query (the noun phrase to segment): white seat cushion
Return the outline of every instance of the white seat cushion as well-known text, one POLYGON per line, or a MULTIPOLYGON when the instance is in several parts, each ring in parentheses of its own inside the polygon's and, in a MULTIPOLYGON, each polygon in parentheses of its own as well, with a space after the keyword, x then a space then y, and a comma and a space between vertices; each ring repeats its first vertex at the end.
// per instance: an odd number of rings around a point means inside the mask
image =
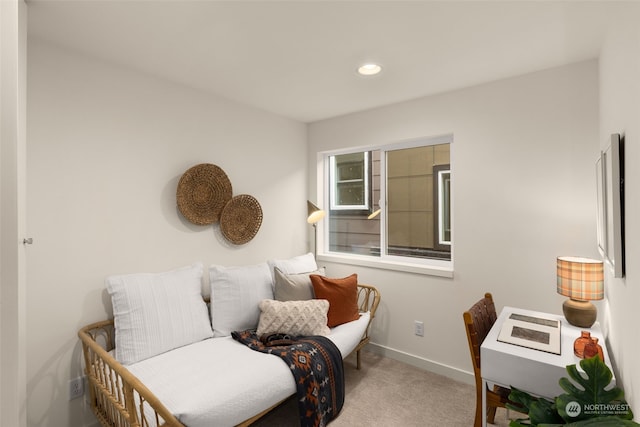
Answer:
MULTIPOLYGON (((295 393, 296 387, 291 371, 283 360, 276 356, 252 350, 229 337, 209 339, 144 360, 127 368, 184 424, 190 427, 221 427, 234 426, 269 408, 295 393)), ((350 354, 359 342, 369 322, 369 313, 363 313, 360 319, 333 328, 328 336, 338 347, 343 358, 350 354)))

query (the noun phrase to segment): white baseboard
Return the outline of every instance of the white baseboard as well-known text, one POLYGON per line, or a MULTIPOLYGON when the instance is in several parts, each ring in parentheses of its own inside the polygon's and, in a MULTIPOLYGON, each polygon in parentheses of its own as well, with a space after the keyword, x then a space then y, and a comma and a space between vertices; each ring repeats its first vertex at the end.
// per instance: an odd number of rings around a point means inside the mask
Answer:
POLYGON ((475 386, 475 381, 474 374, 470 372, 446 365, 418 356, 371 342, 365 348, 365 350, 408 364, 421 369, 439 374, 461 382, 475 386))

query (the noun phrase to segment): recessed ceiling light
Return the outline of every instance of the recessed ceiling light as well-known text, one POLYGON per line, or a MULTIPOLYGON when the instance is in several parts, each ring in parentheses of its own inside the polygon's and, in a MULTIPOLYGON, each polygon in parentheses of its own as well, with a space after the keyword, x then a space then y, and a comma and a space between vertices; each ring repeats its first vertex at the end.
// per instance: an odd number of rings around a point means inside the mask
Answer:
POLYGON ((360 75, 367 76, 375 75, 379 73, 382 69, 383 68, 379 65, 374 63, 367 63, 369 64, 365 64, 361 65, 358 69, 358 72, 360 75))

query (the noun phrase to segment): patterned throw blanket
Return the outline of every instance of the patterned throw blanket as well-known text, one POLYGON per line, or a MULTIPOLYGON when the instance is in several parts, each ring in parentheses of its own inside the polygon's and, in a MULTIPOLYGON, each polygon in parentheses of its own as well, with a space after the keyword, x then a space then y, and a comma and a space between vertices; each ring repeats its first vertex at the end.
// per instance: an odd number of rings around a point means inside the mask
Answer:
POLYGON ((254 350, 278 356, 282 358, 292 371, 296 383, 300 421, 301 427, 318 427, 325 426, 339 414, 344 402, 344 376, 343 363, 340 351, 331 340, 323 336, 303 337, 294 337, 284 341, 263 343, 257 336, 254 329, 238 332, 232 332, 232 337, 236 340, 254 350))

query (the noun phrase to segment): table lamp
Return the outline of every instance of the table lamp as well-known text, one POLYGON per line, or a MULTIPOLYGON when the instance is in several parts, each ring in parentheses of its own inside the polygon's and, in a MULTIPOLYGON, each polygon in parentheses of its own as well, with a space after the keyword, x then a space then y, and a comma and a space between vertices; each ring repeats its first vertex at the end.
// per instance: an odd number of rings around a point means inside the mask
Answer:
POLYGON ((316 256, 317 250, 317 224, 321 219, 325 217, 326 213, 324 210, 322 210, 308 200, 307 202, 308 212, 307 222, 313 225, 314 229, 314 257, 316 256))
POLYGON ((569 297, 563 304, 563 312, 566 319, 570 324, 578 327, 591 328, 597 317, 597 308, 589 301, 603 299, 604 295, 603 288, 603 261, 579 257, 562 256, 557 258, 557 293, 569 297))

